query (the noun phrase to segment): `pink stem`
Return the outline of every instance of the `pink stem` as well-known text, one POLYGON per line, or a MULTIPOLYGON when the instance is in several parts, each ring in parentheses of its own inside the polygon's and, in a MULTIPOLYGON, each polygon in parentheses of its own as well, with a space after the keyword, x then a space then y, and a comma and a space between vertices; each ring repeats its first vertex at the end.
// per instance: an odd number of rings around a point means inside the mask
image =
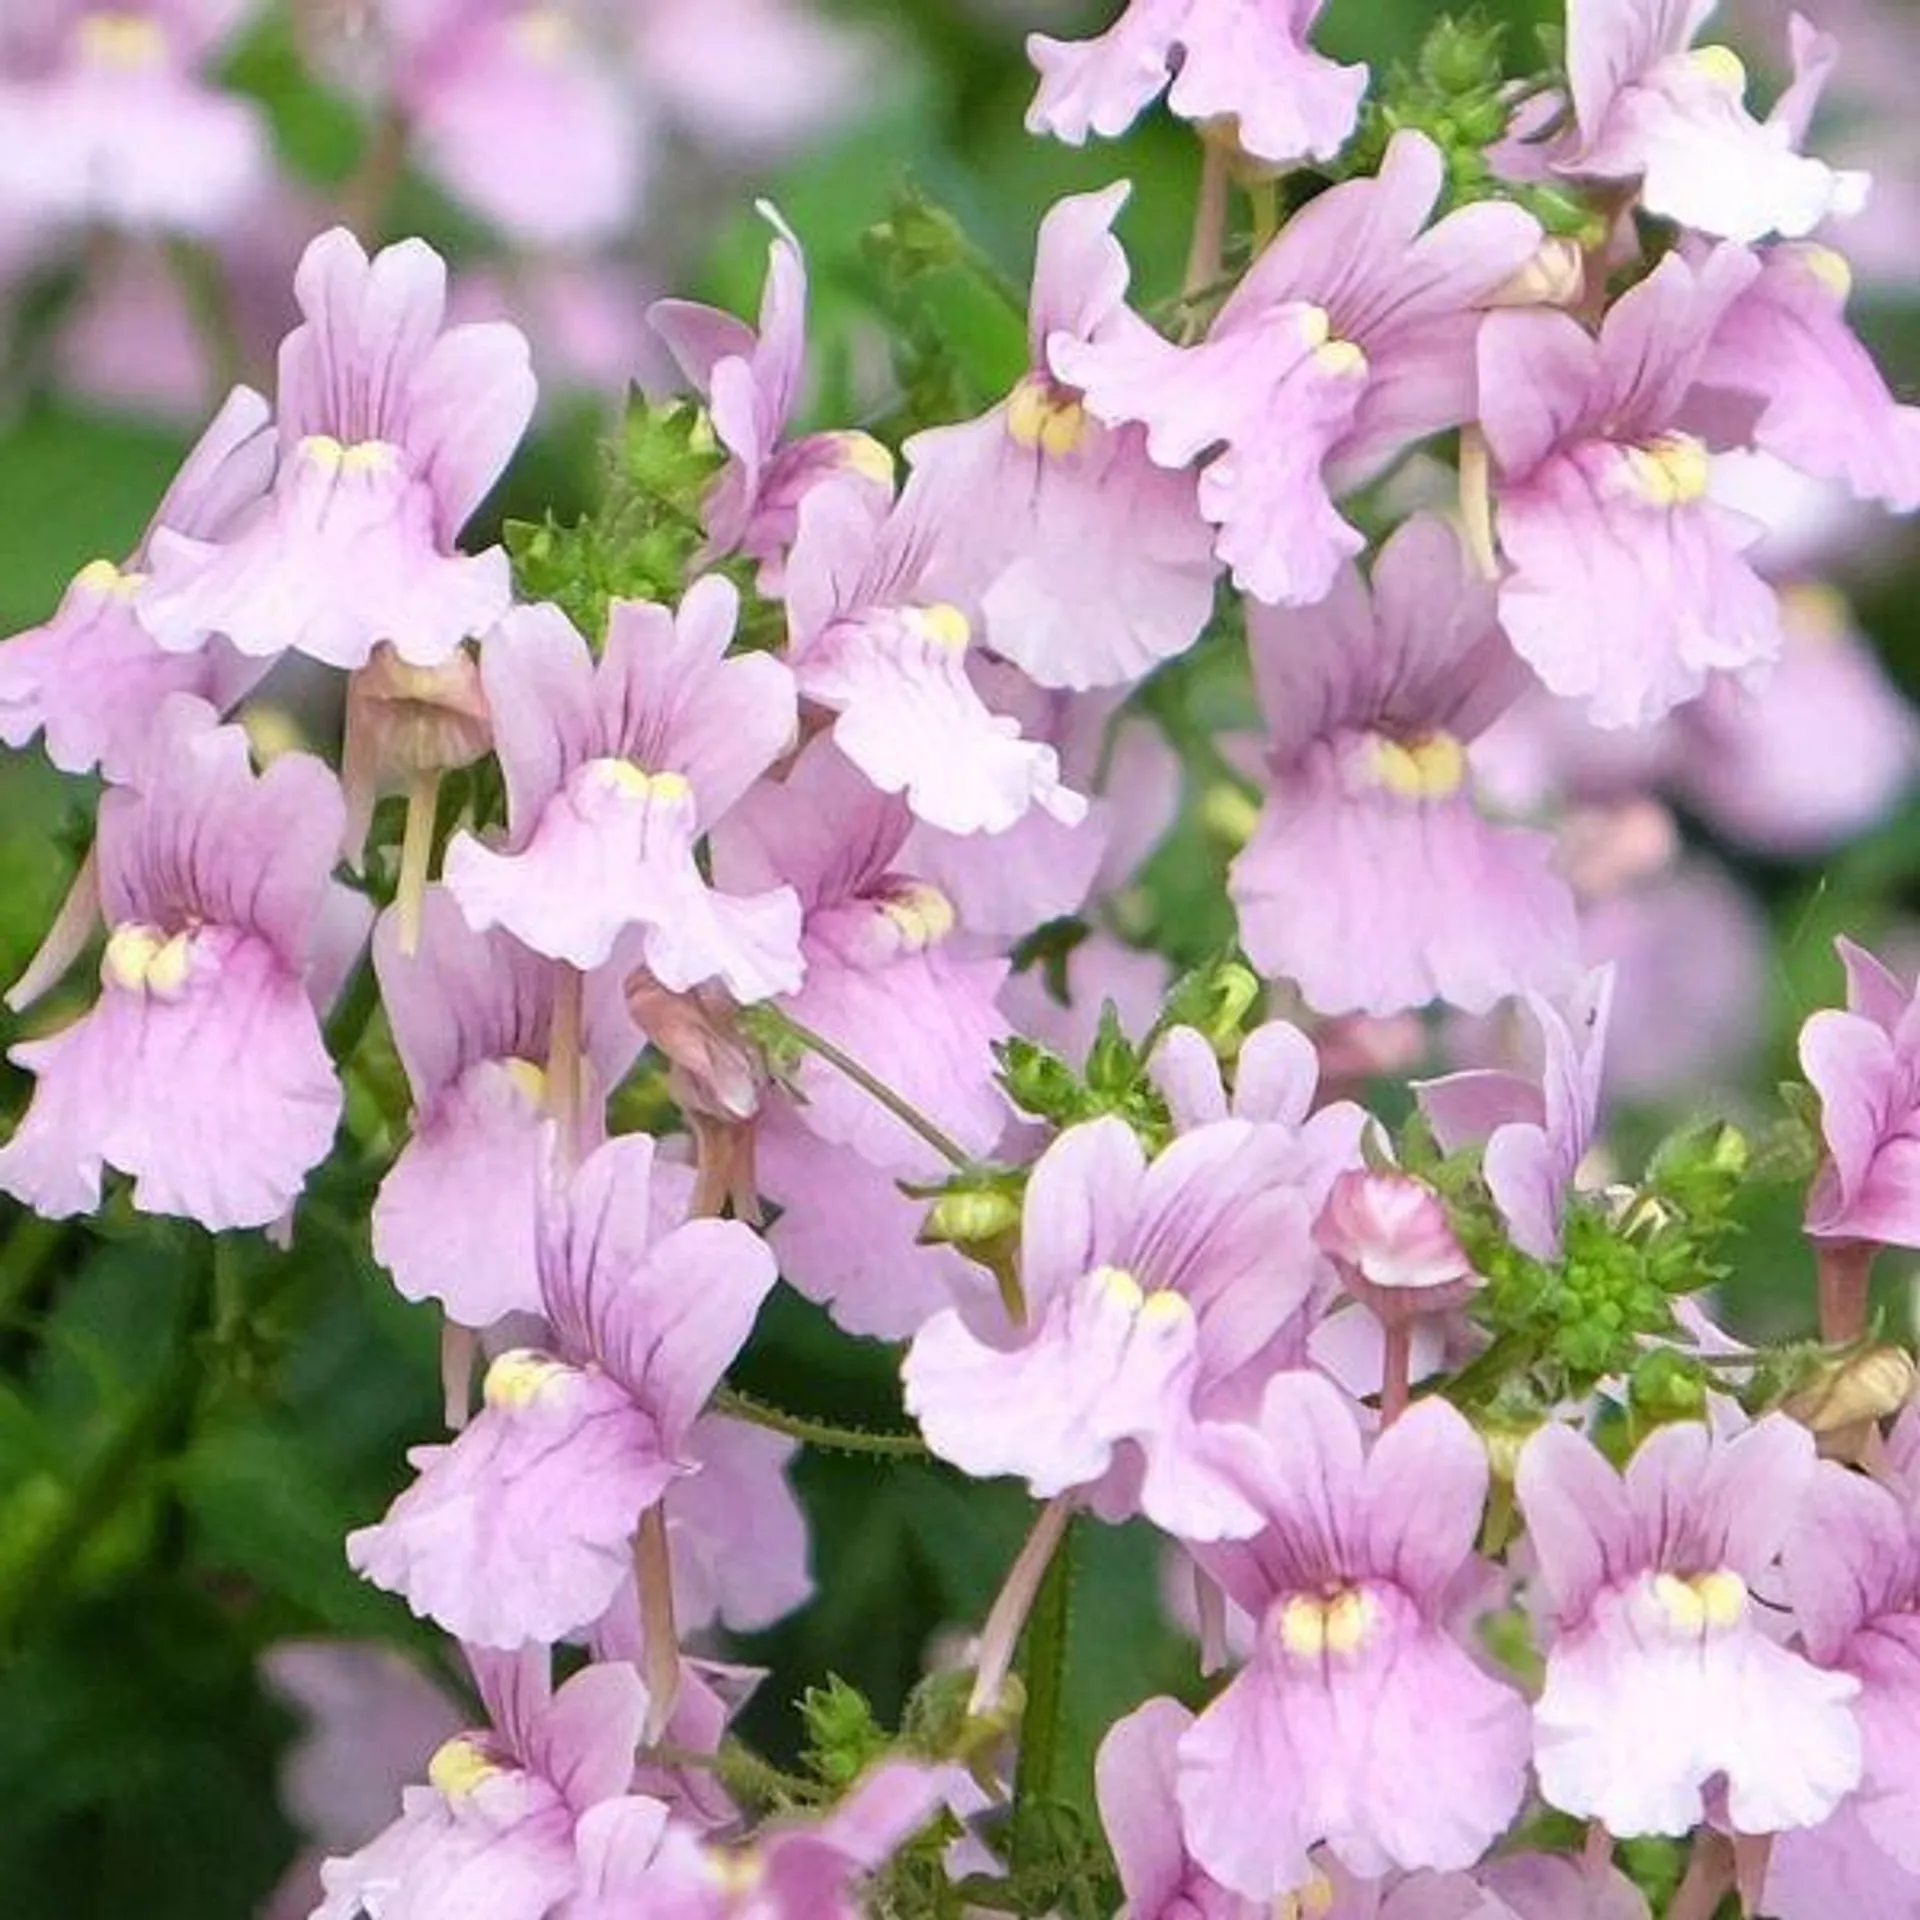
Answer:
POLYGON ((1820 1244, 1817 1255, 1820 1329, 1823 1342, 1833 1346, 1847 1345, 1862 1338, 1867 1328, 1870 1272, 1879 1248, 1875 1243, 1862 1241, 1838 1241, 1820 1244))
POLYGON ((1048 1567, 1073 1515, 1075 1495, 1070 1492, 1057 1495, 1044 1507, 1004 1581, 982 1633, 975 1682, 968 1703, 968 1717, 977 1717, 997 1706, 1023 1628, 1048 1567))
POLYGON ((1383 1378, 1381 1398, 1381 1414, 1383 1428, 1394 1423, 1410 1404, 1411 1342, 1411 1326, 1405 1319, 1383 1322, 1383 1378))

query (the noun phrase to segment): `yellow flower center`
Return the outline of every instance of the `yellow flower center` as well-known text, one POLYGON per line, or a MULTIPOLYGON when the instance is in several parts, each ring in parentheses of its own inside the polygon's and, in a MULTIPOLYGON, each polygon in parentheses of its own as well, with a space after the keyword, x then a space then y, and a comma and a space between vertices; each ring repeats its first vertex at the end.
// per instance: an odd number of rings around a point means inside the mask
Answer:
POLYGON ((102 979, 129 992, 143 993, 164 1000, 177 998, 189 979, 192 960, 192 935, 185 931, 169 935, 160 929, 143 923, 129 922, 116 927, 107 940, 102 962, 102 979))
POLYGON ((842 468, 881 486, 892 488, 895 472, 895 461, 889 449, 871 435, 857 431, 844 431, 832 435, 842 468))
POLYGON ((1133 1274, 1122 1268, 1103 1266, 1089 1274, 1090 1282, 1102 1297, 1145 1327, 1170 1326, 1191 1318, 1193 1310, 1186 1297, 1171 1289, 1146 1290, 1133 1274))
POLYGON ((352 475, 390 472, 400 464, 399 450, 385 441, 369 440, 347 444, 330 435, 319 434, 305 437, 299 444, 299 456, 320 471, 330 475, 352 475))
POLYGON ((884 902, 881 910, 898 930, 908 947, 919 950, 935 945, 951 933, 957 921, 953 904, 940 889, 929 884, 916 882, 884 902))
POLYGON ((1744 96, 1748 75, 1743 62, 1731 48, 1718 44, 1710 44, 1692 50, 1686 58, 1694 71, 1717 87, 1736 97, 1744 96))
POLYGON ((433 1754, 428 1765, 428 1782, 449 1801, 457 1802, 467 1797, 488 1779, 503 1771, 476 1740, 465 1734, 448 1739, 433 1754))
POLYGON ((593 778, 605 787, 626 799, 637 801, 675 802, 686 799, 691 793, 690 784, 684 775, 674 771, 650 772, 629 760, 617 758, 603 758, 590 763, 589 770, 593 778))
POLYGON ((1319 370, 1331 377, 1363 376, 1368 371, 1368 361, 1362 349, 1356 343, 1332 336, 1330 316, 1324 308, 1309 305, 1300 312, 1297 321, 1302 341, 1319 370))
POLYGON ((1654 1596, 1670 1622, 1684 1633, 1695 1634, 1734 1627, 1745 1618, 1749 1591, 1741 1576, 1724 1568, 1697 1575, 1681 1576, 1666 1572, 1656 1576, 1653 1585, 1654 1596))
POLYGON ((1042 375, 1031 375, 1021 381, 1008 398, 1006 421, 1008 436, 1020 447, 1039 450, 1047 457, 1058 458, 1073 452, 1084 439, 1088 423, 1085 408, 1078 397, 1057 387, 1042 375))
POLYGON ((704 1859, 707 1874, 712 1884, 730 1899, 741 1899, 756 1891, 765 1878, 765 1865, 757 1850, 749 1846, 730 1848, 716 1846, 705 1850, 704 1859))
POLYGON ((100 597, 130 602, 148 577, 143 573, 124 570, 113 561, 102 558, 88 563, 75 577, 74 585, 100 597))
POLYGON ((1649 504, 1662 508, 1690 505, 1706 495, 1710 473, 1710 457, 1703 443, 1691 435, 1675 433, 1664 435, 1644 447, 1628 448, 1629 469, 1634 487, 1649 504))
POLYGON ((536 1063, 520 1057, 510 1057, 501 1063, 511 1084, 533 1105, 544 1108, 547 1098, 548 1076, 544 1069, 536 1063))
POLYGON ((534 1404, 552 1383, 570 1374, 574 1370, 551 1356, 536 1350, 517 1349, 501 1354, 489 1366, 483 1385, 483 1398, 487 1407, 508 1410, 522 1410, 534 1404))
POLYGON ((136 13, 109 10, 85 14, 78 25, 78 45, 81 58, 89 64, 127 72, 147 70, 162 66, 168 57, 169 45, 165 31, 157 22, 136 13))
POLYGON ((957 653, 963 651, 971 640, 971 625, 959 608, 947 603, 937 603, 916 610, 920 629, 928 639, 957 653))
POLYGON ((1311 1879, 1300 1888, 1276 1897, 1273 1906, 1273 1920, 1321 1920, 1332 1911, 1337 1897, 1337 1891, 1331 1879, 1323 1873, 1316 1872, 1311 1879))
POLYGON ((1441 800, 1455 795, 1465 783, 1468 767, 1465 749, 1456 737, 1444 731, 1436 731, 1404 741, 1380 733, 1372 736, 1370 744, 1370 771, 1375 782, 1400 798, 1413 801, 1441 800))
POLYGON ((1815 243, 1802 243, 1790 248, 1792 257, 1806 272, 1841 302, 1845 302, 1851 294, 1854 276, 1850 264, 1841 254, 1829 247, 1815 243))
POLYGON ((1378 1604, 1361 1588, 1342 1588, 1328 1596, 1301 1594, 1291 1597, 1281 1610, 1277 1631, 1284 1651, 1300 1659, 1317 1659, 1325 1655, 1348 1656, 1363 1648, 1378 1619, 1378 1604))

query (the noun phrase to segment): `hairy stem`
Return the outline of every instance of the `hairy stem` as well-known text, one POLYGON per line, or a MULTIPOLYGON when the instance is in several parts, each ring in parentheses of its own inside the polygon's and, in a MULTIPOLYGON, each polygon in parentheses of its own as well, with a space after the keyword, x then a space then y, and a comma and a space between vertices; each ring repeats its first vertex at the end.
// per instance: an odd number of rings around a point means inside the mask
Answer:
POLYGON ((777 1407, 727 1385, 715 1391, 710 1405, 718 1414, 794 1438, 817 1449, 900 1459, 922 1459, 930 1457, 925 1441, 916 1433, 893 1433, 840 1425, 777 1407))
POLYGON ((1072 1564, 1071 1512, 1070 1508, 1058 1544, 1051 1555, 1029 1617, 1024 1638, 1022 1670, 1026 1693, 1015 1782, 1013 1832, 1017 1867, 1022 1831, 1019 1810, 1046 1804, 1055 1797, 1062 1734, 1061 1717, 1070 1626, 1073 1573, 1072 1564))

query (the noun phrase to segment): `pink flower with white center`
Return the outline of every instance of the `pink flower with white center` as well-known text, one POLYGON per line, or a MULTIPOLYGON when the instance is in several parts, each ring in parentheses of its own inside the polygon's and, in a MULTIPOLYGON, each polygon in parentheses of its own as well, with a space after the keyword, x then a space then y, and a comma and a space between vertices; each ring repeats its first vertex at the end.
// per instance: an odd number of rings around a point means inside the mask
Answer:
POLYGON ((1593 971, 1564 1008, 1538 995, 1526 999, 1543 1046, 1539 1081, 1511 1072, 1475 1069, 1414 1085, 1421 1109, 1444 1152, 1484 1140, 1483 1174, 1515 1246, 1541 1261, 1559 1259, 1565 1210, 1576 1172, 1596 1136, 1614 975, 1610 966, 1593 971))
POLYGON ((1741 61, 1724 45, 1692 46, 1716 0, 1583 0, 1568 10, 1567 67, 1576 128, 1552 155, 1557 170, 1578 177, 1637 182, 1645 210, 1711 236, 1752 243, 1772 233, 1803 237, 1830 216, 1856 213, 1865 203, 1868 181, 1864 174, 1837 172, 1797 151, 1834 58, 1834 45, 1798 19, 1792 28, 1795 81, 1765 123, 1755 120, 1744 105, 1747 77, 1741 61))
POLYGON ((1786 1541, 1783 1555, 1787 1589, 1809 1658, 1819 1667, 1856 1679, 1860 1689, 1854 1707, 1862 1738, 1863 1770, 1857 1793, 1845 1806, 1837 1834, 1820 1827, 1791 1841, 1818 1857, 1854 1844, 1854 1849, 1882 1854, 1897 1871, 1916 1878, 1911 1898, 1920 1899, 1920 1623, 1920 1415, 1909 1408, 1888 1443, 1890 1473, 1884 1485, 1827 1461, 1819 1464, 1786 1541))
POLYGON ((1861 1689, 1853 1676, 1824 1670, 1783 1646, 1756 1617, 1753 1599, 1801 1512, 1816 1461, 1811 1435, 1784 1415, 1770 1415, 1730 1440, 1693 1423, 1663 1427, 1646 1440, 1620 1474, 1585 1436, 1551 1424, 1530 1439, 1519 1460, 1517 1487, 1554 1632, 1543 1693, 1535 1708, 1535 1759, 1543 1795, 1563 1811, 1600 1821, 1617 1837, 1687 1834, 1705 1817, 1708 1784, 1724 1781, 1726 1818, 1737 1834, 1765 1834, 1817 1825, 1861 1779, 1861 1736, 1850 1704, 1861 1689))
POLYGON ((1178 1791, 1186 1846, 1204 1873, 1247 1900, 1277 1901, 1311 1879, 1318 1847, 1356 1874, 1380 1875, 1395 1867, 1455 1870, 1471 1866, 1506 1828, 1523 1801, 1529 1741, 1525 1699, 1479 1667, 1447 1627, 1449 1589, 1470 1562, 1488 1487, 1487 1455, 1467 1422, 1443 1401, 1421 1401, 1366 1448, 1350 1405, 1333 1385, 1313 1373, 1284 1373, 1268 1385, 1259 1422, 1258 1470, 1250 1489, 1263 1526, 1251 1539, 1194 1547, 1201 1568, 1259 1625, 1251 1661, 1178 1742, 1178 1791))
POLYGON ((1029 56, 1042 78, 1027 118, 1028 129, 1080 146, 1091 132, 1110 139, 1121 135, 1164 89, 1172 112, 1195 123, 1228 122, 1242 151, 1275 167, 1334 157, 1353 130, 1369 75, 1362 65, 1341 65, 1313 51, 1306 40, 1326 0, 1128 0, 1119 21, 1092 41, 1067 42, 1036 33, 1026 43, 1029 56))
POLYGON ((1801 1065, 1821 1099, 1821 1125, 1827 1156, 1809 1197, 1805 1230, 1819 1242, 1858 1241, 1920 1247, 1920 994, 1863 949, 1844 939, 1837 943, 1847 978, 1847 1010, 1826 1009, 1811 1016, 1802 1031, 1798 1048, 1801 1065))
POLYGON ((574 0, 405 0, 385 7, 392 104, 405 115, 413 154, 466 206, 511 239, 534 248, 587 247, 619 238, 637 215, 644 175, 644 118, 636 87, 623 58, 626 29, 574 0))
POLYGON ((1352 1168, 1336 1180, 1315 1226, 1315 1243, 1335 1262, 1345 1289, 1382 1319, 1445 1311, 1463 1305, 1480 1279, 1461 1247, 1437 1195, 1424 1182, 1399 1173, 1352 1168))
POLYGON ((1843 256, 1829 247, 1809 242, 1780 244, 1763 251, 1758 277, 1728 307, 1711 337, 1697 374, 1702 387, 1728 390, 1739 404, 1762 409, 1749 434, 1754 445, 1808 476, 1844 484, 1858 499, 1882 501, 1896 513, 1920 508, 1920 407, 1897 402, 1871 355, 1845 319, 1853 272, 1843 256))
MULTIPOLYGON (((1009 971, 1005 960, 966 953, 952 904, 941 891, 897 865, 914 823, 903 799, 877 792, 824 736, 805 748, 783 782, 764 782, 748 793, 714 837, 714 872, 720 883, 743 890, 791 886, 801 899, 804 981, 778 1003, 804 1026, 833 1042, 973 1153, 984 1155, 998 1142, 1011 1114, 995 1080, 994 1044, 1009 1032, 994 1000, 1009 971)), ((832 1065, 809 1055, 794 1074, 800 1120, 823 1139, 850 1147, 877 1166, 930 1173, 929 1148, 905 1124, 832 1065)))
POLYGON ((843 753, 881 793, 903 794, 916 818, 952 834, 1002 834, 1035 807, 1072 827, 1085 817, 1087 802, 1062 785, 1056 749, 1021 737, 1016 720, 988 708, 967 672, 972 625, 958 608, 931 598, 923 587, 937 542, 952 533, 928 496, 911 491, 889 512, 865 489, 836 482, 812 488, 803 501, 786 581, 791 663, 803 699, 834 713, 833 739, 843 753))
POLYGON ((285 1214, 332 1143, 343 1100, 315 1010, 339 985, 333 961, 366 937, 366 904, 330 878, 345 815, 339 785, 318 759, 289 753, 255 776, 245 735, 184 694, 160 709, 138 786, 109 789, 100 802, 97 842, 99 904, 108 929, 96 1004, 63 1030, 13 1047, 10 1057, 37 1077, 33 1101, 0 1154, 0 1188, 51 1218, 95 1210, 106 1165, 134 1176, 133 1202, 141 1211, 186 1216, 215 1231, 271 1225, 285 1214))
POLYGON ((977 420, 920 432, 906 443, 910 494, 924 492, 955 531, 937 544, 924 584, 933 595, 978 613, 985 642, 1045 686, 1081 689, 1130 683, 1194 644, 1212 613, 1216 572, 1212 531, 1200 516, 1192 476, 1155 466, 1139 426, 1108 427, 1088 415, 1079 394, 1049 370, 1056 339, 1096 344, 1123 319, 1130 269, 1110 227, 1130 189, 1122 184, 1055 204, 1041 226, 1029 326, 1029 371, 1008 397, 977 420))
POLYGON ((489 1715, 490 1726, 456 1735, 437 1748, 429 1764, 427 1784, 405 1789, 400 1817, 357 1853, 322 1866, 325 1899, 312 1920, 357 1920, 362 1914, 434 1920, 548 1920, 584 1882, 577 1838, 588 1817, 665 1828, 667 1805, 633 1794, 634 1758, 648 1703, 635 1669, 618 1663, 589 1666, 553 1691, 545 1646, 504 1653, 464 1650, 489 1715))
POLYGON ((934 1452, 974 1477, 1018 1474, 1038 1499, 1077 1489, 1107 1519, 1138 1512, 1185 1538, 1211 1539, 1257 1527, 1258 1517, 1240 1483, 1247 1437, 1235 1420, 1249 1381, 1316 1284, 1321 1269, 1311 1241, 1317 1169, 1312 1152, 1287 1128, 1231 1119, 1185 1134, 1150 1164, 1131 1128, 1110 1117, 1074 1127, 1058 1138, 1034 1167, 1023 1212, 1020 1277, 1025 1315, 1016 1323, 948 1308, 921 1328, 903 1365, 907 1402, 934 1452))
POLYGON ((1716 331, 1759 271, 1759 261, 1739 248, 1721 247, 1696 267, 1675 253, 1610 309, 1596 340, 1568 315, 1538 311, 1501 312, 1487 318, 1479 343, 1481 418, 1493 460, 1497 532, 1509 568, 1499 594, 1500 617, 1516 649, 1553 693, 1581 701, 1596 726, 1642 728, 1700 693, 1714 670, 1752 675, 1771 664, 1782 646, 1777 600, 1743 556, 1762 529, 1710 498, 1711 450, 1688 428, 1687 404, 1716 331))
POLYGON ((1249 634, 1256 685, 1267 724, 1269 792, 1254 836, 1233 864, 1229 884, 1247 953, 1265 973, 1294 979, 1308 1003, 1321 1012, 1391 1014, 1438 999, 1479 1011, 1516 989, 1556 987, 1573 972, 1578 940, 1572 893, 1555 866, 1550 836, 1490 822, 1475 805, 1468 748, 1525 686, 1525 674, 1499 629, 1492 589, 1472 576, 1459 540, 1443 522, 1423 515, 1405 524, 1379 553, 1370 590, 1351 566, 1339 569, 1323 604, 1306 610, 1249 609, 1249 634))
POLYGON ((181 467, 133 557, 124 566, 103 558, 92 561, 74 577, 52 621, 0 643, 0 741, 18 749, 43 732, 47 757, 64 772, 84 773, 99 769, 110 781, 128 782, 149 750, 158 711, 171 694, 193 694, 224 712, 245 695, 266 669, 215 640, 185 654, 162 651, 142 626, 134 608, 147 585, 146 548, 157 526, 217 539, 257 506, 267 490, 273 467, 269 408, 261 397, 244 387, 235 389, 181 467))
MULTIPOLYGON (((383 1003, 414 1100, 410 1137, 382 1182, 372 1210, 372 1249, 407 1299, 440 1299, 454 1323, 480 1330, 512 1311, 539 1312, 535 1216, 550 1149, 545 1067, 552 1038, 554 968, 504 932, 473 933, 444 887, 425 896, 418 951, 405 955, 395 912, 382 916, 372 949, 383 1003)), ((626 1013, 618 968, 608 968, 587 983, 584 1029, 585 1112, 596 1116, 640 1050, 641 1036, 626 1013)))
POLYGON ((745 896, 709 887, 696 862, 695 845, 792 743, 797 725, 793 676, 764 653, 727 657, 738 613, 738 592, 720 576, 706 576, 689 587, 677 613, 653 603, 615 602, 600 660, 563 614, 550 604, 515 610, 482 648, 482 673, 507 788, 509 832, 499 848, 463 832, 447 849, 445 883, 473 928, 502 928, 535 952, 588 971, 605 964, 628 929, 638 929, 639 955, 658 984, 680 993, 717 978, 741 1004, 796 990, 801 981, 800 901, 788 886, 745 896))
POLYGON ((893 497, 893 458, 879 442, 862 433, 824 432, 789 440, 787 432, 798 406, 805 369, 808 280, 804 254, 797 237, 767 202, 759 209, 774 229, 757 330, 730 313, 678 300, 657 302, 647 316, 691 385, 705 398, 715 435, 730 457, 704 502, 709 552, 716 558, 739 552, 760 563, 764 588, 777 591, 797 532, 800 503, 813 488, 830 479, 869 492, 883 504, 893 497))
POLYGON ((552 1351, 513 1350, 496 1357, 485 1376, 483 1409, 451 1445, 419 1447, 409 1456, 418 1476, 377 1525, 349 1535, 348 1558, 357 1571, 471 1644, 504 1648, 558 1639, 600 1619, 626 1581, 640 1519, 693 1464, 686 1456, 691 1429, 712 1390, 745 1341, 775 1275, 771 1254, 751 1229, 736 1221, 684 1218, 690 1183, 655 1168, 652 1138, 634 1134, 611 1141, 588 1156, 566 1187, 543 1198, 538 1258, 541 1302, 553 1330, 552 1351))
POLYGON ((1444 185, 1444 157, 1427 136, 1407 130, 1394 136, 1377 176, 1345 182, 1311 201, 1261 254, 1197 345, 1179 348, 1123 309, 1089 342, 1056 331, 1049 341, 1050 371, 1082 394, 1087 411, 1108 425, 1142 424, 1152 460, 1178 470, 1217 449, 1200 474, 1200 512, 1219 529, 1215 550, 1243 591, 1271 604, 1311 605, 1330 592, 1341 564, 1362 550, 1363 536, 1336 511, 1335 498, 1371 480, 1415 442, 1476 416, 1474 342, 1483 306, 1539 250, 1539 224, 1514 205, 1488 202, 1462 208, 1427 227, 1444 185))
POLYGON ((255 5, 248 0, 49 0, 0 25, 0 207, 37 223, 182 233, 203 239, 228 227, 268 182, 272 163, 267 128, 257 105, 209 86, 202 76, 255 5))
POLYGON ((282 343, 279 362, 278 462, 267 501, 217 540, 162 526, 150 536, 151 581, 137 602, 138 617, 164 649, 190 652, 214 632, 254 659, 297 650, 334 667, 357 668, 383 640, 411 665, 440 665, 467 638, 489 630, 511 603, 508 561, 500 548, 470 558, 454 550, 458 533, 503 471, 531 416, 536 394, 525 340, 515 328, 493 322, 444 330, 446 265, 424 242, 406 241, 369 258, 349 233, 336 228, 308 246, 294 286, 305 322, 282 343))

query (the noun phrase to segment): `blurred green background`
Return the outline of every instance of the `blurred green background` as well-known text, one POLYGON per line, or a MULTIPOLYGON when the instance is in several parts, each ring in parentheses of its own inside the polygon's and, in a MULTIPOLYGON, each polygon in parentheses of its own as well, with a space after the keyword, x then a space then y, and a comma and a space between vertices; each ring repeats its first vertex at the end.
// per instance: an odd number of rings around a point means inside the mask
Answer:
MULTIPOLYGON (((290 1635, 392 1640, 450 1680, 446 1650, 346 1570, 341 1535, 378 1514, 401 1482, 405 1447, 433 1435, 438 1404, 434 1324, 399 1301, 365 1253, 364 1208, 376 1168, 336 1166, 323 1180, 290 1256, 245 1239, 214 1253, 201 1234, 116 1211, 89 1225, 46 1226, 0 1203, 0 1914, 70 1919, 233 1920, 256 1913, 297 1843, 276 1799, 276 1771, 296 1724, 256 1678, 259 1651, 290 1635)), ((1055 196, 1127 174, 1137 187, 1123 227, 1148 294, 1169 291, 1184 254, 1198 161, 1188 130, 1155 116, 1124 146, 1073 151, 1023 135, 1032 77, 1019 48, 1022 27, 1069 31, 1101 8, 874 0, 837 9, 881 35, 888 49, 863 122, 776 173, 662 174, 644 246, 658 282, 751 312, 765 256, 753 195, 772 197, 805 240, 815 276, 815 363, 822 416, 842 420, 884 389, 878 319, 859 241, 909 180, 954 212, 1006 273, 1024 280, 1037 218, 1055 196)), ((816 1603, 740 1655, 773 1668, 747 1729, 776 1752, 791 1744, 796 1690, 836 1670, 895 1713, 938 1628, 979 1619, 1026 1525, 1025 1501, 929 1470, 810 1456, 799 1473, 815 1526, 816 1603)), ((14 364, 0 387, 0 633, 43 619, 80 563, 132 547, 191 430, 129 420, 52 393, 36 366, 14 364)), ((1843 925, 1873 936, 1912 913, 1920 864, 1920 816, 1911 811, 1820 869, 1745 865, 1777 928, 1768 1080, 1788 1073, 1797 1020, 1838 986, 1828 936, 1843 925)), ((1109 1531, 1082 1543, 1069 1691, 1070 1789, 1084 1799, 1092 1740, 1113 1714, 1191 1674, 1162 1616, 1157 1553, 1147 1537, 1109 1531)), ((26 755, 0 761, 0 971, 17 973, 57 904, 85 831, 92 794, 26 755)), ((899 1417, 889 1354, 842 1339, 790 1298, 774 1309, 742 1380, 789 1405, 883 1425, 899 1417)), ((352 169, 365 130, 303 75, 287 20, 273 14, 235 55, 233 79, 271 106, 289 164, 322 196, 352 169)), ((552 414, 492 512, 578 511, 590 495, 595 417, 575 405, 552 414)), ((1849 579, 1873 636, 1902 682, 1920 689, 1920 565, 1904 532, 1849 579)), ((1738 1283, 1749 1323, 1782 1326, 1798 1318, 1808 1270, 1785 1196, 1759 1210, 1738 1283)), ((1383 64, 1408 56, 1435 13, 1428 0, 1331 0, 1322 38, 1330 51, 1383 64)), ((965 363, 987 391, 1017 366, 1018 324, 989 300, 954 323, 965 363)), ((1862 317, 1903 392, 1920 385, 1920 320, 1895 286, 1881 289, 1862 317)), ((407 182, 391 230, 422 229, 462 259, 477 237, 427 186, 407 182)), ((1528 66, 1528 33, 1556 9, 1511 0, 1515 67, 1528 66)), ((10 1071, 3 1097, 17 1113, 27 1084, 10 1071)), ((1218 867, 1201 862, 1182 885, 1211 886, 1218 867)))

